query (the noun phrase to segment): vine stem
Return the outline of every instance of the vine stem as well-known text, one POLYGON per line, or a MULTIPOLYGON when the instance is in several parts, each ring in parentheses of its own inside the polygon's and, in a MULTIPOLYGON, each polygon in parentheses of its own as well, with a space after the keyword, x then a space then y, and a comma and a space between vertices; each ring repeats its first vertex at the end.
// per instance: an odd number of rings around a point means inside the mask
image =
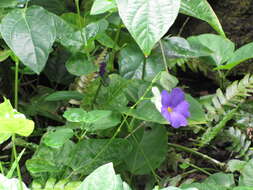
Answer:
POLYGON ((165 54, 164 48, 162 43, 160 39, 159 43, 162 53, 163 61, 166 72, 169 73, 167 64, 167 60, 165 54))
MULTIPOLYGON (((14 96, 14 106, 17 111, 18 109, 18 87, 19 83, 18 79, 19 65, 19 59, 17 58, 15 62, 15 79, 14 96)), ((17 154, 15 142, 15 138, 16 138, 15 134, 12 134, 12 143, 13 147, 12 151, 14 156, 15 162, 17 161, 17 154)), ((17 163, 17 172, 19 181, 20 189, 23 190, 22 179, 19 163, 17 163)))
POLYGON ((204 154, 199 152, 187 147, 181 145, 170 143, 168 143, 169 146, 175 148, 191 153, 201 157, 204 159, 205 159, 211 162, 216 165, 217 165, 221 168, 224 168, 225 166, 225 164, 219 161, 204 154))

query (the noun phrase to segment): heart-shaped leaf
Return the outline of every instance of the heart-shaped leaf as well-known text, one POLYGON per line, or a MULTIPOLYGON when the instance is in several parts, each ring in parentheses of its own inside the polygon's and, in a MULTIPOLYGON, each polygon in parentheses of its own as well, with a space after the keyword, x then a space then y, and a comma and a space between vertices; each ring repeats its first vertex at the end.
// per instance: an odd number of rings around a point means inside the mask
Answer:
POLYGON ((148 56, 156 43, 163 37, 174 22, 178 14, 180 6, 180 0, 116 0, 119 12, 119 14, 125 25, 146 56, 148 56))
POLYGON ((16 9, 12 11, 3 18, 1 26, 1 34, 3 38, 7 44, 21 61, 33 71, 39 74, 45 66, 47 60, 53 44, 56 38, 56 32, 54 22, 50 13, 41 7, 33 6, 27 9, 16 9))

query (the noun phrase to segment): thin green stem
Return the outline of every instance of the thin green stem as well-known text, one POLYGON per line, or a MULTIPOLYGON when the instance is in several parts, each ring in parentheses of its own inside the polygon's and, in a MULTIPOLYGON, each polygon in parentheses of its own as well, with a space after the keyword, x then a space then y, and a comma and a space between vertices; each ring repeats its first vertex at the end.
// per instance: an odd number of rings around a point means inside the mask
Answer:
POLYGON ((18 77, 19 67, 19 61, 18 58, 15 64, 15 79, 14 94, 14 106, 17 111, 18 109, 18 93, 19 81, 18 79, 19 75, 18 77))
POLYGON ((167 60, 165 54, 164 48, 162 43, 161 40, 159 42, 162 54, 164 66, 167 73, 169 73, 167 64, 167 60))
POLYGON ((115 58, 116 50, 115 49, 117 45, 119 38, 121 30, 121 22, 119 26, 118 27, 118 31, 117 29, 116 35, 114 39, 114 44, 112 50, 112 55, 109 61, 109 65, 111 68, 111 70, 114 70, 114 65, 113 67, 115 58))
POLYGON ((4 175, 4 171, 1 161, 0 162, 0 170, 3 175, 4 175))
MULTIPOLYGON (((85 46, 87 46, 87 42, 86 33, 85 26, 82 30, 82 21, 81 21, 82 19, 80 11, 79 0, 75 0, 75 5, 76 7, 79 20, 79 28, 81 35, 82 40, 85 44, 85 46)), ((91 61, 91 57, 90 54, 86 49, 85 51, 86 55, 89 61, 91 61)))
MULTIPOLYGON (((12 141, 13 149, 12 149, 15 160, 15 162, 18 160, 17 155, 15 141, 15 134, 13 134, 12 137, 12 141)), ((17 172, 19 181, 20 189, 21 190, 23 190, 22 179, 20 168, 19 163, 17 163, 17 172)))
POLYGON ((211 162, 216 165, 217 165, 221 168, 224 168, 225 166, 225 164, 219 161, 204 154, 199 152, 187 147, 181 145, 170 143, 168 143, 169 146, 175 148, 191 153, 201 157, 204 159, 205 159, 211 162))
POLYGON ((186 163, 190 166, 208 175, 213 175, 207 171, 206 170, 195 165, 191 163, 187 162, 184 163, 186 163))

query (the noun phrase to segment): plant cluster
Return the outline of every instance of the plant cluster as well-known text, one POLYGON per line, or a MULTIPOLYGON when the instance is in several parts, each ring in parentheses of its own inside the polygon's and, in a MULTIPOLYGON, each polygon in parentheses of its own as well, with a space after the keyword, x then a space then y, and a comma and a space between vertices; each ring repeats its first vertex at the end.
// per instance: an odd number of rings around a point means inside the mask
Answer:
POLYGON ((55 190, 59 189, 72 190, 247 190, 253 189, 253 102, 252 98, 253 86, 253 75, 249 73, 235 77, 231 74, 241 62, 245 64, 253 57, 253 42, 236 49, 236 45, 227 37, 214 11, 206 0, 45 0, 0 0, 0 94, 2 98, 0 105, 0 190, 55 190), (182 38, 181 34, 190 18, 200 19, 210 25, 217 34, 206 33, 182 38), (202 80, 208 80, 213 87, 203 94, 205 87, 200 80, 196 89, 184 81, 191 80, 189 74, 202 76, 202 80), (182 15, 186 20, 176 33, 170 30, 182 15))

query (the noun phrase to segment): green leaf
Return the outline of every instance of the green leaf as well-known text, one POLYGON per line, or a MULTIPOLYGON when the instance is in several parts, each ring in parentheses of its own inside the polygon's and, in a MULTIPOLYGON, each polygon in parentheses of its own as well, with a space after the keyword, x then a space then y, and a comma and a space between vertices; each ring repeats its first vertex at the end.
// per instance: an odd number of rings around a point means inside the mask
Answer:
POLYGON ((64 115, 62 116, 68 120, 68 121, 73 122, 81 122, 83 121, 86 116, 87 118, 87 112, 84 110, 80 108, 71 108, 64 112, 64 115))
POLYGON ((16 0, 1 0, 0 3, 0 8, 15 7, 18 3, 18 1, 16 0))
POLYGON ((240 172, 244 167, 247 162, 239 160, 238 160, 232 159, 234 160, 230 160, 227 165, 228 165, 228 171, 233 172, 238 171, 240 172))
POLYGON ((80 21, 81 23, 81 27, 84 27, 84 19, 83 17, 79 17, 79 15, 75 13, 71 12, 67 12, 69 13, 65 13, 61 15, 62 20, 63 19, 74 28, 77 30, 81 29, 80 28, 80 21))
POLYGON ((30 69, 38 74, 42 71, 45 65, 47 60, 53 44, 56 38, 56 34, 54 26, 54 22, 51 15, 44 9, 40 7, 33 6, 29 8, 25 11, 25 9, 16 9, 12 11, 3 18, 1 26, 1 33, 3 38, 7 44, 23 63, 30 68, 30 69))
POLYGON ((31 0, 29 4, 41 6, 49 11, 59 15, 67 11, 67 5, 68 5, 67 1, 57 0, 31 0))
POLYGON ((252 55, 253 49, 253 42, 248 44, 247 44, 236 50, 232 56, 227 62, 225 65, 218 66, 216 69, 227 69, 229 70, 233 68, 242 62, 243 62, 249 59, 253 58, 253 53, 252 55))
POLYGON ((119 69, 121 76, 127 79, 143 79, 146 81, 152 81, 155 76, 161 71, 164 69, 163 61, 160 52, 154 52, 147 58, 146 59, 138 46, 134 44, 130 44, 124 48, 120 51, 119 62, 119 69))
POLYGON ((78 53, 73 56, 67 61, 66 66, 67 70, 72 74, 76 76, 80 76, 89 74, 94 72, 98 69, 97 68, 91 61, 90 62, 84 54, 78 53))
POLYGON ((50 131, 44 135, 43 139, 43 143, 48 146, 54 148, 58 148, 62 147, 65 142, 71 138, 74 134, 73 130, 68 128, 57 128, 56 130, 52 131, 50 131))
POLYGON ((189 189, 190 190, 214 190, 214 189, 217 190, 227 190, 227 188, 222 186, 213 184, 201 183, 193 183, 191 184, 186 184, 182 185, 183 190, 188 190, 188 189, 184 189, 186 188, 190 188, 189 189))
POLYGON ((52 93, 49 95, 45 97, 45 101, 60 101, 65 100, 67 101, 71 99, 82 100, 83 98, 83 94, 79 92, 75 91, 59 91, 52 93))
POLYGON ((163 48, 164 46, 165 55, 169 57, 170 58, 193 58, 197 57, 206 56, 210 55, 212 52, 207 48, 202 47, 200 48, 196 47, 192 47, 190 43, 185 39, 180 37, 167 37, 162 40, 163 48))
POLYGON ((113 168, 113 164, 112 163, 108 163, 98 168, 94 171, 87 177, 85 179, 82 183, 77 189, 78 190, 89 190, 87 189, 94 190, 123 190, 123 186, 121 181, 121 188, 117 188, 117 177, 113 168))
POLYGON ((180 6, 180 0, 162 0, 158 1, 154 0, 130 0, 132 1, 124 0, 116 0, 120 16, 124 23, 126 27, 129 31, 146 56, 148 56, 156 43, 163 37, 174 22, 178 14, 180 6))
POLYGON ((140 129, 135 133, 134 133, 130 136, 129 140, 132 145, 133 149, 131 153, 130 153, 128 157, 125 157, 125 163, 129 171, 134 174, 139 175, 147 174, 151 172, 151 169, 154 170, 159 167, 164 160, 165 160, 167 152, 167 137, 166 130, 164 126, 158 125, 154 125, 152 126, 148 126, 146 127, 151 127, 146 130, 144 128, 140 129))
POLYGON ((114 9, 118 8, 117 7, 115 0, 95 0, 92 6, 90 14, 93 15, 101 14, 111 10, 114 9))
POLYGON ((240 186, 239 187, 235 187, 231 190, 252 190, 252 187, 240 186))
POLYGON ((0 50, 0 62, 3 62, 5 60, 11 55, 12 51, 10 50, 0 50))
MULTIPOLYGON (((0 190, 20 190, 20 183, 18 179, 14 178, 10 179, 1 174, 0 175, 0 190)), ((29 190, 23 182, 22 181, 23 190, 29 190)))
POLYGON ((71 162, 69 164, 72 169, 76 172, 81 173, 84 175, 88 174, 98 167, 105 163, 112 162, 116 165, 121 163, 124 159, 126 157, 127 157, 130 152, 132 148, 132 147, 127 140, 123 139, 114 139, 111 143, 110 139, 86 139, 78 143, 75 149, 72 153, 73 157, 71 162))
POLYGON ((211 55, 211 60, 212 64, 218 66, 224 63, 225 62, 233 55, 235 47, 234 43, 228 39, 214 34, 202 34, 198 36, 194 36, 190 37, 187 39, 189 43, 193 46, 198 47, 196 46, 208 48, 209 49, 214 52, 211 55))
POLYGON ((225 34, 219 21, 215 13, 208 2, 205 0, 181 0, 181 3, 180 12, 187 15, 200 19, 207 22, 208 23, 220 34, 225 37, 225 34))
POLYGON ((239 179, 239 185, 242 186, 248 186, 252 188, 253 186, 253 171, 252 173, 253 169, 253 159, 252 159, 249 161, 248 162, 241 171, 241 173, 240 171, 241 175, 239 179))
POLYGON ((168 91, 170 91, 177 86, 178 82, 179 82, 177 78, 174 76, 165 71, 161 72, 160 82, 162 87, 168 91))
POLYGON ((5 140, 6 140, 13 134, 17 134, 23 136, 29 136, 32 132, 34 128, 34 122, 30 120, 26 119, 26 117, 22 114, 13 109, 11 105, 9 100, 5 99, 4 98, 4 102, 0 104, 0 136, 2 136, 0 139, 0 143, 1 143, 5 140))
POLYGON ((235 186, 235 183, 233 174, 218 173, 214 173, 216 174, 213 174, 207 178, 204 182, 205 183, 218 185, 222 185, 221 186, 229 188, 235 186))

